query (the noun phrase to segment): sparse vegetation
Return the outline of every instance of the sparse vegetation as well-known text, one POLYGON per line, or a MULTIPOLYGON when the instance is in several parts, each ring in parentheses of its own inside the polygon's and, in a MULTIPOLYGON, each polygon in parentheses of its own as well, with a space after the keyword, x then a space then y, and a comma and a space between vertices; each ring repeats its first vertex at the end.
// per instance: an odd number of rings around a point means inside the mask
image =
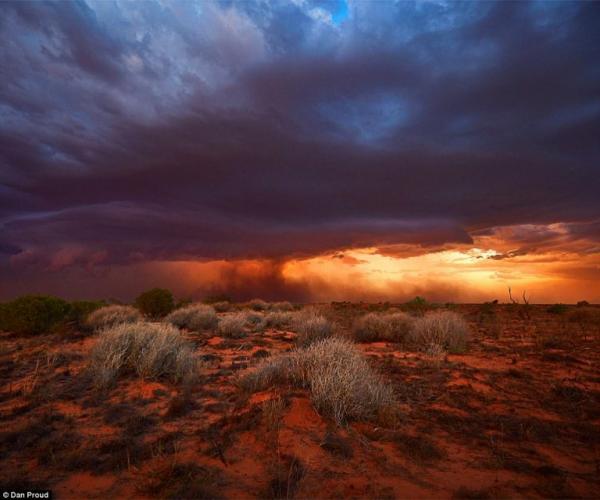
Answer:
POLYGON ((578 325, 584 333, 587 329, 595 329, 600 327, 600 308, 589 306, 583 306, 581 307, 577 307, 569 311, 566 316, 569 322, 578 324, 578 325))
POLYGON ((269 327, 279 329, 287 327, 291 325, 293 321, 294 317, 293 313, 289 312, 269 312, 265 317, 265 321, 266 327, 269 327))
POLYGON ((178 329, 170 325, 140 322, 134 323, 122 323, 103 331, 91 354, 90 368, 96 387, 103 388, 110 387, 121 374, 134 373, 141 377, 155 379, 165 378, 173 382, 188 380, 196 374, 197 362, 193 352, 193 346, 182 337, 178 329))
POLYGON ((171 312, 175 306, 173 295, 169 290, 160 288, 155 288, 142 293, 135 300, 136 307, 145 315, 153 319, 162 318, 171 312))
POLYGON ((232 306, 231 302, 225 301, 220 301, 218 302, 212 303, 212 307, 218 312, 227 312, 231 310, 232 306))
POLYGON ((68 320, 74 323, 77 328, 85 328, 87 319, 91 313, 107 305, 101 301, 75 301, 70 303, 70 309, 68 315, 68 320))
POLYGON ((273 311, 286 312, 293 311, 294 307, 290 302, 286 301, 281 301, 283 302, 277 302, 270 304, 269 310, 273 311))
POLYGON ((261 299, 252 299, 252 300, 248 302, 248 307, 251 309, 255 311, 266 311, 269 307, 269 303, 261 299))
POLYGON ((334 330, 331 322, 317 311, 313 309, 306 309, 297 313, 293 319, 292 328, 297 334, 297 343, 301 346, 306 346, 314 342, 330 337, 334 330))
POLYGON ((448 351, 454 353, 462 352, 466 350, 469 333, 468 323, 457 313, 449 311, 436 311, 429 313, 415 321, 413 328, 408 337, 409 342, 421 350, 437 350, 435 346, 439 346, 448 351))
POLYGON ((215 328, 218 322, 217 314, 212 306, 204 304, 193 304, 177 309, 169 314, 164 321, 172 324, 180 328, 184 328, 195 331, 209 330, 215 328))
POLYGON ((234 313, 219 319, 218 326, 218 331, 220 335, 229 338, 240 338, 246 336, 245 326, 246 324, 246 315, 241 312, 234 313))
MULTIPOLYGON (((469 357, 449 356, 450 344, 438 340, 418 345, 410 333, 400 345, 379 342, 356 344, 350 341, 351 328, 374 319, 375 330, 367 339, 387 338, 388 317, 398 311, 396 304, 344 304, 308 306, 306 311, 251 311, 236 303, 231 311, 211 317, 243 316, 242 338, 212 338, 178 330, 165 319, 159 323, 143 323, 143 338, 156 327, 169 329, 175 340, 104 339, 111 327, 86 340, 74 333, 71 313, 48 334, 37 336, 0 333, 1 404, 0 457, 5 465, 0 484, 15 476, 28 483, 35 477, 49 478, 57 496, 63 496, 78 474, 100 474, 99 481, 81 482, 82 494, 165 496, 224 497, 243 496, 249 483, 253 494, 278 497, 306 497, 323 483, 341 496, 392 498, 403 494, 406 483, 393 477, 384 486, 370 479, 390 464, 401 464, 413 472, 434 466, 441 486, 419 485, 422 494, 451 496, 458 485, 453 479, 458 469, 464 470, 465 484, 469 485, 469 474, 478 473, 491 496, 535 495, 549 478, 577 477, 564 496, 592 498, 598 484, 594 468, 581 469, 579 461, 594 465, 594 444, 600 437, 595 421, 599 418, 598 365, 600 330, 594 326, 600 306, 569 307, 562 316, 548 312, 549 305, 531 305, 531 320, 524 320, 512 304, 457 304, 455 310, 470 325, 469 357), (290 326, 251 335, 263 324, 287 324, 304 315, 321 316, 337 327, 334 335, 303 346, 296 345, 290 326), (324 470, 360 470, 352 481, 341 483, 339 475, 316 474, 315 458, 324 470), (132 483, 105 481, 106 476, 131 478, 132 483), (498 472, 513 480, 500 484, 494 479, 498 472), (553 462, 562 453, 579 460, 553 462), (238 482, 240 466, 248 475, 248 481, 238 482), (502 337, 493 334, 494 324, 502 324, 502 337), (179 342, 187 344, 177 356, 179 342), (198 438, 188 447, 190 435, 198 438), (414 346, 420 353, 405 352, 414 346)), ((403 314, 412 323, 421 323, 444 309, 440 307, 421 318, 403 314)), ((121 324, 118 329, 138 329, 139 325, 121 324)))
POLYGON ((392 389, 371 368, 363 356, 349 341, 338 338, 328 338, 311 343, 308 347, 299 349, 287 355, 266 359, 253 371, 240 380, 240 385, 247 390, 261 390, 278 383, 289 383, 310 389, 311 399, 317 411, 333 419, 338 425, 348 420, 376 419, 380 413, 387 411, 395 402, 392 389))
POLYGON ((254 332, 261 332, 265 329, 266 323, 265 318, 262 314, 250 311, 246 311, 244 314, 246 319, 246 325, 254 332))
POLYGON ((354 339, 359 342, 370 342, 381 341, 402 342, 409 333, 415 320, 403 312, 385 314, 379 313, 369 313, 357 319, 353 324, 352 333, 354 339))
POLYGON ((568 307, 564 304, 562 304, 558 303, 560 304, 555 304, 548 307, 546 311, 549 313, 554 314, 559 314, 559 315, 563 314, 568 311, 568 307))
POLYGON ((427 302, 425 298, 417 296, 415 298, 407 302, 402 306, 405 311, 417 316, 421 316, 425 314, 425 312, 432 308, 433 306, 427 302))
POLYGON ((18 333, 31 334, 39 334, 47 332, 61 323, 66 320, 71 308, 68 302, 56 297, 43 295, 26 295, 3 304, 0 310, 0 330, 11 331, 18 333))
POLYGON ((142 314, 135 308, 131 306, 121 305, 109 305, 98 309, 89 314, 85 322, 88 327, 97 330, 110 327, 124 323, 135 323, 143 320, 142 314))

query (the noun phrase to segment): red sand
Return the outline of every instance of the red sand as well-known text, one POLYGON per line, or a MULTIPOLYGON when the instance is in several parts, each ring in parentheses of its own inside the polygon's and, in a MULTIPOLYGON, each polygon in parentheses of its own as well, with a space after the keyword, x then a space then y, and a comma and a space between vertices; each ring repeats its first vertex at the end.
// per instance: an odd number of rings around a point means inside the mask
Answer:
MULTIPOLYGON (((269 331, 234 340, 190 332, 185 334, 196 343, 198 354, 215 356, 202 368, 204 379, 192 388, 190 406, 171 416, 168 408, 181 389, 168 383, 126 378, 102 397, 86 382, 85 365, 94 339, 52 335, 29 337, 1 334, 0 341, 2 387, 0 393, 1 484, 15 486, 15 482, 51 488, 57 498, 160 497, 179 494, 247 498, 284 494, 297 497, 406 498, 595 497, 600 489, 600 333, 595 331, 585 337, 573 333, 576 327, 536 306, 530 319, 520 318, 511 308, 499 306, 493 325, 478 319, 478 306, 459 306, 470 323, 473 335, 467 354, 436 359, 384 342, 358 345, 398 393, 401 420, 393 429, 359 421, 341 429, 315 412, 307 392, 283 387, 250 395, 242 394, 235 383, 237 374, 258 361, 252 355, 261 348, 274 355, 293 346, 293 334, 269 331), (277 428, 269 428, 263 408, 275 397, 284 402, 277 428), (345 452, 336 453, 324 446, 327 433, 338 437, 345 452)), ((345 306, 328 312, 345 328, 359 312, 359 306, 345 306)))

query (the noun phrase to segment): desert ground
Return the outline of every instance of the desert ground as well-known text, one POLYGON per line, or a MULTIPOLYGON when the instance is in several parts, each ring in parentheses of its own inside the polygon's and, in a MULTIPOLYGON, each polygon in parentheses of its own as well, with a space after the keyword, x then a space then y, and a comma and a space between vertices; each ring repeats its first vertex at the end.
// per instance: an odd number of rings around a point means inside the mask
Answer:
MULTIPOLYGON (((569 307, 555 311, 547 306, 516 304, 439 305, 461 316, 468 323, 468 345, 458 353, 443 349, 422 349, 396 340, 356 340, 352 334, 356 319, 368 313, 384 314, 402 310, 404 305, 333 303, 309 305, 334 326, 333 335, 351 340, 380 382, 393 391, 393 407, 383 416, 335 418, 315 402, 311 388, 275 378, 265 384, 247 383, 252 374, 272 360, 300 349, 293 326, 271 326, 263 320, 268 314, 268 306, 252 312, 240 335, 227 335, 218 327, 195 330, 181 328, 181 336, 190 343, 199 362, 195 379, 176 383, 164 377, 142 377, 126 371, 107 387, 97 387, 91 367, 92 351, 104 332, 67 326, 56 331, 36 335, 8 332, 0 333, 0 489, 49 488, 57 498, 598 498, 600 487, 600 334, 597 306, 569 307)), ((248 310, 240 304, 217 313, 219 321, 248 310)))

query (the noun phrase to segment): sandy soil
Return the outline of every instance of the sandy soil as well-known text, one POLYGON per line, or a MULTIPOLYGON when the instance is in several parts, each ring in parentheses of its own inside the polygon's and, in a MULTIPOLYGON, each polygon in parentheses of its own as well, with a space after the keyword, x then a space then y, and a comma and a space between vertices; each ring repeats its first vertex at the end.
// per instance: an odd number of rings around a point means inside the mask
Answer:
MULTIPOLYGON (((32 337, 0 333, 0 487, 50 487, 57 498, 156 497, 214 498, 297 497, 401 498, 598 497, 600 482, 600 332, 546 312, 543 306, 532 307, 528 318, 511 306, 496 306, 493 316, 482 314, 480 305, 456 306, 470 323, 473 336, 466 354, 431 357, 385 342, 357 344, 373 365, 393 386, 398 396, 401 421, 388 427, 358 421, 339 428, 316 413, 306 392, 290 388, 279 388, 251 395, 239 391, 236 378, 261 358, 293 348, 295 335, 290 332, 269 330, 240 339, 225 339, 206 333, 185 332, 205 361, 200 382, 186 390, 168 383, 126 378, 105 394, 93 390, 86 370, 87 358, 96 338, 73 332, 32 337)), ((326 310, 345 330, 359 313, 382 306, 339 304, 326 310)))

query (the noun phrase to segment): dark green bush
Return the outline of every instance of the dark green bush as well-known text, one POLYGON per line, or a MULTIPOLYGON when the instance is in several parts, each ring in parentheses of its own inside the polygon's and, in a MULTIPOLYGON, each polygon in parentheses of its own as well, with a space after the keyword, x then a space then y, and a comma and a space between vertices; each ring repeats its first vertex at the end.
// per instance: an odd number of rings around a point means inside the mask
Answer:
POLYGON ((186 307, 192 304, 193 302, 191 298, 187 297, 185 298, 181 298, 175 303, 174 308, 174 309, 178 309, 186 307))
POLYGON ((75 323, 76 326, 80 328, 83 326, 86 319, 89 314, 98 309, 106 305, 105 301, 93 301, 84 300, 80 301, 74 301, 70 303, 70 308, 67 319, 71 322, 75 323))
POLYGON ((144 314, 152 318, 159 318, 165 316, 174 309, 174 301, 173 294, 167 289, 155 288, 142 293, 136 298, 135 303, 136 307, 144 314))
POLYGON ((62 322, 68 319, 68 315, 71 309, 69 303, 57 297, 40 295, 25 295, 3 304, 0 313, 0 330, 10 331, 17 333, 39 334, 49 331, 62 322))

